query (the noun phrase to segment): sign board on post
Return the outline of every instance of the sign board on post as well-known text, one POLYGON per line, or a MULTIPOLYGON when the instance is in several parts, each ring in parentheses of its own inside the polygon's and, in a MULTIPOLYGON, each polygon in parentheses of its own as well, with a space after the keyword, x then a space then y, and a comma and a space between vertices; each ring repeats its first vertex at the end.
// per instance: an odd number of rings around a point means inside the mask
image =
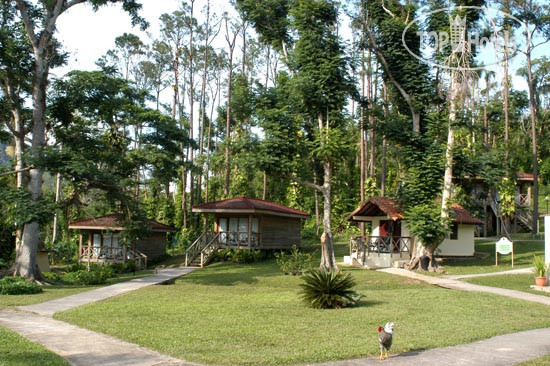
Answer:
POLYGON ((511 254, 512 256, 512 268, 514 265, 514 260, 513 243, 508 238, 504 237, 503 237, 496 242, 495 256, 496 260, 496 264, 498 267, 498 254, 504 255, 511 254))

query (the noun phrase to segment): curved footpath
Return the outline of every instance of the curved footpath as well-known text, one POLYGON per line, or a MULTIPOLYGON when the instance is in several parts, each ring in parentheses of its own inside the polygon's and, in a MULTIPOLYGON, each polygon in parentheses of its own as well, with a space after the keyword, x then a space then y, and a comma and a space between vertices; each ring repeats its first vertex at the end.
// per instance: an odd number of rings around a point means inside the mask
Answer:
MULTIPOLYGON (((196 269, 192 267, 176 268, 159 270, 157 274, 50 301, 44 303, 20 307, 16 310, 0 310, 0 325, 12 330, 67 359, 72 364, 78 366, 94 366, 98 365, 119 366, 190 366, 198 364, 171 357, 110 336, 88 330, 63 322, 52 319, 54 313, 97 301, 148 286, 174 280, 196 269)), ((403 353, 390 356, 390 360, 382 361, 372 357, 360 359, 323 363, 316 366, 335 365, 339 366, 400 365, 426 365, 457 366, 461 365, 508 366, 550 354, 550 328, 546 328, 503 335, 464 345, 403 353)), ((469 284, 450 278, 428 276, 402 269, 388 268, 380 271, 421 280, 434 285, 457 290, 487 292, 550 305, 550 297, 536 295, 522 292, 469 284)))

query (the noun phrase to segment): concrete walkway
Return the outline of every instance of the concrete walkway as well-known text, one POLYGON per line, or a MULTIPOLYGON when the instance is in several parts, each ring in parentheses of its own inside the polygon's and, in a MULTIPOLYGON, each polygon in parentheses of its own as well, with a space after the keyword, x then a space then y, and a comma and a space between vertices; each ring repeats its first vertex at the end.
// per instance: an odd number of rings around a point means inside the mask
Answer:
POLYGON ((427 283, 445 288, 464 291, 484 292, 538 303, 546 305, 550 305, 550 297, 533 294, 514 290, 485 286, 468 283, 453 279, 444 277, 437 277, 429 276, 399 268, 389 268, 379 270, 379 271, 402 276, 419 280, 427 283))
MULTIPOLYGON (((550 354, 550 328, 515 333, 499 336, 464 345, 404 353, 396 355, 391 355, 387 361, 380 361, 376 358, 370 358, 331 362, 315 365, 319 366, 381 366, 385 365, 392 366, 430 365, 445 366, 510 366, 539 357, 550 354)), ((396 331, 396 343, 400 336, 396 331)))
POLYGON ((460 279, 464 279, 480 277, 495 276, 501 275, 520 274, 533 274, 534 269, 535 268, 532 267, 528 268, 524 268, 512 270, 505 271, 493 272, 477 274, 452 275, 447 275, 441 276, 444 278, 453 279, 457 280, 460 279))
POLYGON ((54 313, 112 297, 141 288, 174 280, 198 268, 195 267, 183 267, 158 270, 156 274, 141 278, 54 300, 38 304, 18 307, 19 311, 9 310, 0 310, 0 325, 12 330, 68 360, 74 366, 94 366, 98 365, 117 366, 154 366, 175 365, 188 366, 196 364, 173 358, 131 343, 119 340, 113 337, 85 329, 50 318, 54 313))
POLYGON ((125 282, 103 287, 93 290, 37 304, 18 307, 22 310, 46 316, 51 316, 55 313, 98 301, 139 289, 145 287, 171 281, 188 273, 198 268, 196 267, 182 267, 178 268, 160 269, 156 274, 149 276, 135 279, 125 282))
POLYGON ((67 323, 55 320, 50 317, 21 311, 0 310, 0 325, 10 329, 68 360, 72 365, 79 366, 149 366, 172 365, 193 365, 193 364, 174 358, 159 353, 119 339, 75 326, 67 323))

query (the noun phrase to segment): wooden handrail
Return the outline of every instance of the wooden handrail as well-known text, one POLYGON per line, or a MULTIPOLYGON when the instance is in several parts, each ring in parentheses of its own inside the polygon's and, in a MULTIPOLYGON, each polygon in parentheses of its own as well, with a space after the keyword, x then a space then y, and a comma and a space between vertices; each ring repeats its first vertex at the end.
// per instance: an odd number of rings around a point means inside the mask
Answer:
POLYGON ((361 253, 362 257, 362 262, 366 262, 366 256, 376 252, 378 255, 386 253, 397 254, 402 258, 403 253, 410 253, 414 240, 412 237, 379 236, 368 236, 365 242, 361 237, 352 237, 350 240, 350 257, 355 253, 358 260, 361 253))
POLYGON ((133 249, 129 247, 82 247, 79 260, 84 260, 89 262, 93 259, 94 263, 100 260, 118 262, 125 262, 128 260, 134 260, 139 269, 143 269, 147 267, 147 262, 148 256, 136 249, 133 249))

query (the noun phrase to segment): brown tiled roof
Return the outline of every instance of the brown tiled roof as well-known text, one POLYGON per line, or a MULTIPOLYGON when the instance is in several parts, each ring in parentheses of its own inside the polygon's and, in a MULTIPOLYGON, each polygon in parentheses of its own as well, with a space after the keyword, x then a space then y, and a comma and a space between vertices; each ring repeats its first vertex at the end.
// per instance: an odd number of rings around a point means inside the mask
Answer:
POLYGON ((242 197, 238 197, 219 201, 209 202, 193 206, 192 210, 193 212, 214 213, 260 213, 294 217, 294 216, 303 217, 305 218, 310 216, 308 213, 273 202, 254 198, 242 197))
MULTIPOLYGON (((99 217, 75 221, 69 224, 69 229, 96 229, 107 230, 123 230, 124 228, 121 222, 121 214, 112 214, 99 217)), ((149 220, 149 222, 152 231, 163 232, 174 232, 178 230, 176 228, 155 221, 149 220)))
MULTIPOLYGON (((354 212, 348 216, 348 221, 354 221, 353 216, 388 216, 394 221, 405 218, 404 217, 401 203, 395 199, 384 197, 372 197, 358 208, 354 212)), ((458 204, 452 204, 453 214, 453 222, 464 224, 482 224, 482 221, 471 216, 470 212, 458 204)))
POLYGON ((470 212, 461 206, 457 204, 452 204, 451 207, 453 211, 453 222, 461 224, 481 224, 484 223, 480 220, 471 216, 470 212))
POLYGON ((516 171, 516 175, 518 182, 519 180, 526 181, 534 181, 534 175, 530 173, 518 171, 517 173, 516 171))
POLYGON ((348 220, 353 221, 353 216, 388 216, 395 221, 404 218, 402 211, 401 204, 395 199, 390 198, 386 197, 372 197, 358 208, 349 216, 348 215, 348 220))

